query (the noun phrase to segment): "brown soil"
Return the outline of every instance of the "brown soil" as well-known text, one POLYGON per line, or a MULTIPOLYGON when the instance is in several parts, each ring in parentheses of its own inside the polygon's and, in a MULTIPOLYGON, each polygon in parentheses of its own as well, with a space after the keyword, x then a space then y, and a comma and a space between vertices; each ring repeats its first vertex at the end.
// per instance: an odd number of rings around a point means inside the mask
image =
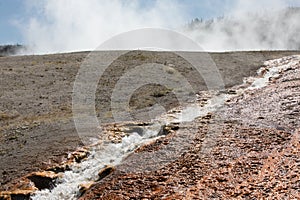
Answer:
MULTIPOLYGON (((0 93, 0 180, 0 189, 5 190, 6 186, 17 178, 34 171, 40 170, 66 159, 68 152, 73 151, 82 143, 76 131, 72 117, 71 103, 73 84, 80 65, 88 54, 87 52, 65 54, 0 57, 1 84, 0 93)), ((111 91, 122 73, 133 66, 155 60, 155 62, 163 64, 174 64, 178 71, 185 75, 198 90, 206 90, 205 84, 202 78, 196 75, 183 59, 172 53, 138 52, 128 53, 114 62, 106 71, 99 83, 96 98, 96 109, 99 113, 98 117, 103 121, 112 122, 109 106, 111 91)), ((214 53, 210 54, 217 65, 227 88, 241 83, 244 77, 255 74, 256 70, 261 66, 263 61, 282 57, 286 55, 294 55, 298 52, 237 52, 233 53, 214 53)), ((145 108, 158 102, 163 104, 167 109, 177 106, 176 100, 169 91, 155 85, 151 85, 135 93, 130 104, 133 110, 145 108)), ((283 134, 287 141, 291 137, 283 131, 269 130, 265 134, 283 134)), ((198 137, 204 137, 200 127, 198 137)), ((228 128, 228 124, 223 127, 228 128)), ((183 168, 178 166, 178 170, 183 168)), ((143 187, 148 187, 146 183, 143 187)), ((257 130, 249 130, 255 132, 257 130)))
POLYGON ((99 182, 80 199, 209 199, 300 199, 299 169, 300 163, 300 127, 300 101, 299 97, 300 81, 300 62, 297 67, 289 69, 283 73, 279 79, 273 80, 273 83, 264 88, 253 91, 248 91, 239 96, 234 98, 219 112, 183 125, 177 132, 142 148, 142 151, 152 152, 153 154, 171 144, 175 138, 195 134, 194 136, 188 138, 189 146, 185 151, 181 152, 179 157, 166 165, 155 164, 153 160, 140 165, 156 166, 143 171, 133 170, 128 172, 128 168, 138 168, 141 161, 145 160, 140 152, 129 158, 110 176, 99 182))

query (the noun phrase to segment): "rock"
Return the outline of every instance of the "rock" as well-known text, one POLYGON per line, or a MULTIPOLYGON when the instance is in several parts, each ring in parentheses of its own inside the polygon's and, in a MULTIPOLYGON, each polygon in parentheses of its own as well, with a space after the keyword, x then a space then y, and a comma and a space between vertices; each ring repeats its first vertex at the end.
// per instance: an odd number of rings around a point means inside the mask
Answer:
POLYGON ((174 68, 175 66, 171 64, 167 64, 169 65, 164 69, 166 73, 167 72, 169 74, 176 74, 176 70, 174 68))
POLYGON ((79 163, 83 160, 87 158, 90 154, 90 152, 86 149, 80 149, 72 153, 71 154, 68 159, 71 161, 75 161, 75 162, 79 163))
POLYGON ((139 134, 141 136, 145 135, 144 134, 144 129, 145 128, 136 126, 132 126, 124 130, 125 133, 134 133, 134 132, 139 134))
POLYGON ((0 192, 0 200, 29 200, 31 195, 37 190, 35 189, 31 189, 33 190, 18 190, 10 191, 0 192))
POLYGON ((208 120, 212 118, 212 113, 208 113, 208 114, 202 117, 202 119, 208 120))
POLYGON ((61 174, 58 174, 51 171, 45 171, 43 172, 34 172, 28 175, 27 178, 34 183, 35 187, 39 189, 39 190, 46 189, 52 189, 55 185, 55 180, 60 177, 61 177, 61 174))
POLYGON ((262 77, 270 70, 265 67, 263 67, 259 70, 258 74, 261 78, 262 77))
POLYGON ((59 165, 48 168, 46 171, 51 171, 55 173, 59 173, 67 171, 70 171, 71 170, 69 166, 70 165, 65 164, 63 165, 59 165))
POLYGON ((173 123, 166 125, 162 125, 160 130, 158 134, 158 136, 167 135, 174 131, 179 129, 179 123, 173 123))
POLYGON ((153 123, 141 122, 137 122, 135 123, 127 123, 120 126, 119 129, 123 132, 128 133, 132 133, 136 132, 137 133, 141 136, 143 136, 145 127, 147 126, 151 126, 152 124, 153 123))
POLYGON ((79 186, 80 189, 79 190, 80 195, 78 196, 81 196, 94 185, 94 182, 92 181, 88 181, 90 182, 81 183, 79 186))
POLYGON ((228 93, 229 94, 236 95, 238 93, 234 90, 228 90, 227 94, 228 93))
POLYGON ((113 143, 118 143, 122 142, 122 138, 123 138, 131 134, 132 133, 136 133, 143 137, 144 133, 144 128, 153 124, 154 123, 142 122, 124 122, 126 123, 112 124, 106 124, 103 129, 104 129, 104 133, 105 137, 104 140, 107 140, 113 143))
POLYGON ((114 166, 106 165, 104 168, 99 171, 98 175, 99 177, 98 176, 98 181, 104 178, 110 174, 114 171, 115 171, 115 167, 114 166))

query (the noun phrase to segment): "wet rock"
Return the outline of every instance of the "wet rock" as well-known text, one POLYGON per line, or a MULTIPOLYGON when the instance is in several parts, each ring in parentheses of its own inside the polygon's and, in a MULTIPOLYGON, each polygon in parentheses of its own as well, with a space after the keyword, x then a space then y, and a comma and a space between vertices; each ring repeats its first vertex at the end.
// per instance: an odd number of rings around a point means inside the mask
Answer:
POLYGON ((169 134, 179 129, 179 123, 173 123, 166 125, 162 125, 162 126, 158 134, 158 136, 168 135, 169 134))
POLYGON ((50 171, 46 171, 42 172, 36 172, 32 173, 26 177, 34 183, 35 187, 39 189, 39 190, 46 189, 50 189, 54 188, 55 184, 55 180, 60 177, 61 177, 62 174, 58 174, 50 171))
POLYGON ((146 127, 154 124, 150 123, 144 122, 137 122, 135 123, 127 123, 120 126, 120 130, 126 133, 135 133, 133 132, 140 134, 138 135, 143 136, 145 128, 146 127))
POLYGON ((79 186, 79 196, 81 196, 94 185, 94 182, 92 181, 88 181, 90 182, 81 183, 79 186))
POLYGON ((145 135, 144 134, 144 129, 145 128, 136 126, 133 126, 129 127, 123 131, 126 133, 137 133, 141 136, 145 135))
POLYGON ((89 149, 80 149, 72 153, 68 156, 68 160, 70 161, 74 161, 78 163, 79 163, 83 160, 87 158, 90 154, 91 153, 87 150, 89 149))
POLYGON ((107 124, 103 127, 104 129, 104 134, 102 135, 106 135, 106 139, 105 137, 104 140, 108 140, 109 142, 116 143, 121 143, 123 138, 133 133, 136 133, 143 137, 144 133, 144 129, 148 126, 153 124, 152 123, 140 122, 134 122, 130 123, 126 122, 127 123, 111 124, 107 124))
POLYGON ((237 94, 236 90, 228 90, 228 92, 227 93, 232 95, 236 95, 237 94))
POLYGON ((202 117, 202 119, 208 120, 212 118, 212 113, 208 113, 208 114, 202 117))
POLYGON ((115 167, 113 166, 108 165, 104 167, 104 168, 99 171, 98 175, 98 179, 97 179, 98 181, 104 178, 110 174, 114 171, 115 171, 115 167))
POLYGON ((37 190, 16 190, 14 191, 4 192, 0 192, 0 200, 29 200, 31 195, 37 190))
POLYGON ((46 171, 51 171, 55 173, 62 173, 60 172, 70 171, 71 169, 69 165, 65 164, 63 165, 59 165, 48 168, 46 171))

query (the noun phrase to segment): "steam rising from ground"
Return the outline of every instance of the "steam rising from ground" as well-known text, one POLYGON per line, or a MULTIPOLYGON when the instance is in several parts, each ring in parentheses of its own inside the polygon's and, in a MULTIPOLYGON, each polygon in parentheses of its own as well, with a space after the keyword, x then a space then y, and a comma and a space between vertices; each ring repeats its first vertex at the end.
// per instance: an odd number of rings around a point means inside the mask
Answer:
MULTIPOLYGON (((146 0, 142 1, 135 0, 131 1, 127 0, 90 0, 86 1, 76 0, 50 0, 46 1, 28 0, 27 3, 29 11, 34 14, 31 18, 22 23, 21 28, 26 42, 30 47, 34 53, 46 53, 71 51, 92 50, 111 37, 117 34, 135 29, 148 27, 155 28, 165 28, 181 32, 189 36, 198 42, 206 50, 216 51, 233 50, 268 49, 300 49, 300 40, 298 36, 300 28, 300 9, 288 10, 283 10, 290 6, 300 6, 300 2, 289 0, 229 0, 227 7, 219 16, 226 15, 225 19, 219 20, 193 23, 188 25, 192 18, 185 4, 200 4, 206 2, 206 6, 217 9, 220 0, 210 1, 179 1, 168 0, 154 1, 145 6, 146 0), (249 14, 250 11, 255 14, 249 14)), ((199 18, 201 18, 201 13, 199 10, 199 18)))
POLYGON ((213 51, 240 50, 300 50, 300 39, 299 35, 300 31, 300 8, 289 8, 284 10, 261 13, 253 13, 241 14, 230 17, 221 18, 214 20, 203 21, 199 20, 195 20, 191 23, 189 25, 186 30, 187 35, 196 40, 204 49, 213 51))
POLYGON ((23 29, 26 40, 32 47, 35 52, 55 52, 94 49, 104 41, 117 34, 135 29, 147 27, 163 27, 174 28, 179 24, 184 24, 184 16, 180 15, 179 4, 174 4, 172 0, 157 1, 150 7, 143 7, 138 1, 104 0, 87 0, 89 1, 74 0, 70 1, 66 0, 50 0, 40 3, 36 1, 31 1, 31 9, 36 10, 40 10, 39 16, 31 18, 23 29))

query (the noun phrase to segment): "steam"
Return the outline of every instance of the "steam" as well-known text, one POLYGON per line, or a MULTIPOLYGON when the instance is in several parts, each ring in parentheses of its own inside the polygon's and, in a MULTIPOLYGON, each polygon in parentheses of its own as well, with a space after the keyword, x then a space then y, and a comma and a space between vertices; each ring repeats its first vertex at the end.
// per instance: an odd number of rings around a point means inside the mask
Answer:
MULTIPOLYGON (((23 34, 26 43, 33 53, 45 53, 92 50, 111 37, 120 33, 136 29, 149 27, 154 28, 165 28, 177 31, 186 34, 199 43, 205 50, 218 51, 232 50, 271 49, 300 49, 300 40, 298 36, 300 28, 299 17, 300 10, 294 9, 294 11, 285 9, 289 6, 299 6, 300 2, 289 0, 237 0, 227 1, 226 8, 218 14, 220 16, 224 15, 225 19, 211 21, 192 23, 188 25, 192 18, 189 8, 194 5, 187 6, 183 3, 190 4, 195 4, 200 8, 202 3, 213 8, 218 6, 219 0, 211 1, 195 1, 163 0, 159 1, 117 0, 86 0, 88 1, 74 0, 70 1, 66 0, 27 0, 27 6, 28 12, 33 13, 31 17, 23 22, 19 25, 23 34)), ((199 10, 199 18, 201 18, 201 13, 199 10)))
POLYGON ((285 8, 285 9, 269 11, 265 10, 264 12, 242 13, 238 12, 229 17, 224 17, 213 20, 202 21, 198 19, 189 24, 185 31, 187 35, 196 40, 204 49, 212 51, 223 51, 246 50, 300 50, 300 39, 299 35, 300 29, 300 8, 285 8))

